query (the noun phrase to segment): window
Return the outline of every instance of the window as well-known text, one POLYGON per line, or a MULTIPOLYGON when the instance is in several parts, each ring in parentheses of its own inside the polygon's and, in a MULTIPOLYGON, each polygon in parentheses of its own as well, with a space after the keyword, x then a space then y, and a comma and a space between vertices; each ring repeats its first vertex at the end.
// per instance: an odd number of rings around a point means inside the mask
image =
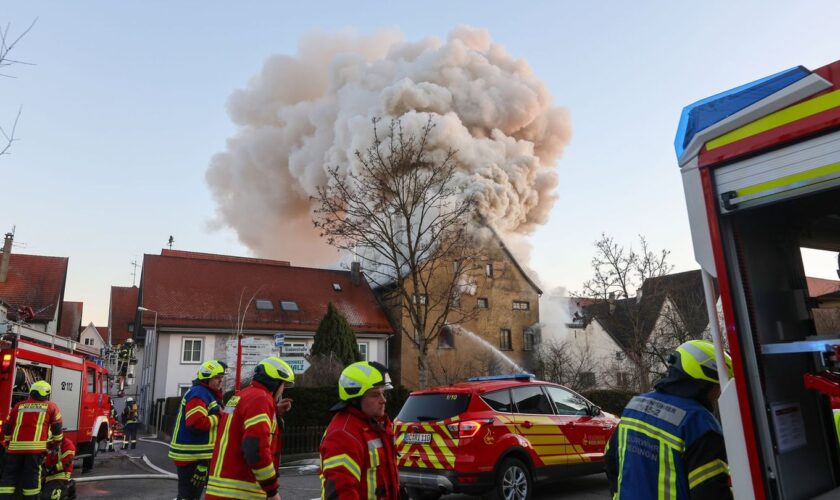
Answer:
POLYGON ((95 393, 95 372, 93 368, 87 368, 86 372, 87 392, 90 393, 95 393))
POLYGON ((556 413, 562 415, 587 415, 589 412, 589 407, 586 401, 582 398, 568 391, 557 387, 545 386, 553 402, 556 413))
POLYGON ((527 327, 523 332, 523 349, 527 351, 531 351, 534 347, 535 337, 533 330, 527 327))
POLYGON ((454 260, 453 263, 453 271, 456 276, 459 272, 461 268, 461 264, 460 260, 454 260))
POLYGON ((94 346, 94 339, 92 338, 85 338, 84 341, 84 345, 94 346))
POLYGON ((259 310, 273 310, 273 304, 271 300, 263 299, 257 299, 255 303, 256 309, 259 310))
POLYGON ((359 342, 361 343, 357 343, 357 346, 359 351, 361 355, 362 361, 369 361, 369 344, 367 343, 363 343, 359 342))
POLYGON ((485 309, 489 308, 489 302, 487 298, 477 298, 477 307, 481 309, 485 309))
POLYGON ((287 300, 281 300, 280 303, 281 309, 284 311, 289 311, 294 312, 299 311, 299 309, 298 305, 295 301, 287 300))
POLYGON ((403 422, 435 422, 448 419, 457 416, 466 411, 470 401, 470 394, 464 393, 436 393, 434 394, 426 394, 410 395, 399 412, 397 419, 403 422))
POLYGON ((201 363, 203 339, 189 338, 184 338, 182 344, 182 355, 181 364, 196 364, 201 363))
POLYGON ((481 397, 493 410, 503 412, 514 412, 509 389, 504 389, 502 390, 496 391, 484 394, 481 397))
POLYGON ((178 392, 179 397, 183 397, 190 388, 192 384, 179 384, 178 387, 178 392))
POLYGON ((341 285, 338 283, 333 283, 332 286, 334 291, 340 292, 342 289, 341 285))
POLYGON ((625 356, 624 352, 622 351, 616 351, 615 355, 615 359, 621 361, 619 360, 624 360, 625 356))
POLYGON ((512 389, 512 396, 515 406, 517 412, 527 414, 553 414, 552 408, 550 402, 539 385, 531 385, 530 386, 516 387, 512 389))
POLYGON ((616 382, 618 386, 623 387, 628 387, 630 384, 630 374, 627 372, 616 372, 616 382))
POLYGON ((451 307, 454 308, 460 308, 461 302, 461 295, 460 291, 456 289, 456 290, 453 291, 451 299, 451 307))
POLYGON ((511 341, 511 333, 510 329, 506 329, 502 328, 504 329, 500 329, 500 350, 512 350, 511 341))
POLYGON ((493 264, 491 263, 487 263, 484 268, 486 277, 491 278, 493 277, 493 264))
POLYGON ((515 300, 512 304, 512 308, 513 310, 517 310, 528 311, 529 309, 529 302, 527 301, 519 301, 515 300))
POLYGON ((438 349, 454 349, 454 332, 452 326, 446 325, 440 329, 437 340, 437 345, 438 349))
POLYGON ((135 323, 131 322, 129 323, 128 324, 128 332, 133 333, 134 331, 134 324, 135 323))
POLYGON ((424 294, 414 294, 412 297, 413 303, 423 305, 427 304, 428 300, 428 295, 424 294))
POLYGON ((583 388, 589 388, 595 386, 596 382, 594 372, 581 372, 580 375, 580 383, 583 388))

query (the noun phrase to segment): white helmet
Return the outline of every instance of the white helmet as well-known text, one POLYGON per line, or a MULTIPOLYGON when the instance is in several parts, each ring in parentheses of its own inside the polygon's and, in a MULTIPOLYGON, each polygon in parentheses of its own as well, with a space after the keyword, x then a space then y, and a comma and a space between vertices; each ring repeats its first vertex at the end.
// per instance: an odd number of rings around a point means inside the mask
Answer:
POLYGON ((129 397, 127 398, 126 399, 126 404, 132 403, 134 402, 134 398, 133 397, 129 397))

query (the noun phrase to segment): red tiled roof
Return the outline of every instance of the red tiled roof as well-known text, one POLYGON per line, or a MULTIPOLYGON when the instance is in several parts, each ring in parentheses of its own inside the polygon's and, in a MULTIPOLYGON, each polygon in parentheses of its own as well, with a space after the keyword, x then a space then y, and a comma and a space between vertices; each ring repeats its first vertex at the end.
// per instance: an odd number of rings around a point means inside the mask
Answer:
MULTIPOLYGON (((136 287, 127 287, 111 286, 109 325, 111 329, 111 344, 115 346, 120 344, 133 335, 128 328, 129 324, 134 321, 139 289, 136 287)), ((107 328, 102 337, 105 342, 108 342, 107 328)))
POLYGON ((9 315, 14 314, 19 306, 31 306, 35 314, 35 322, 49 322, 55 318, 57 308, 61 303, 63 296, 69 259, 65 257, 56 257, 19 254, 12 253, 10 257, 8 275, 5 282, 0 283, 0 299, 10 305, 9 315))
POLYGON ((58 335, 67 338, 77 339, 81 329, 83 306, 83 302, 76 302, 64 301, 62 307, 58 335))
MULTIPOLYGON (((143 306, 158 312, 158 325, 232 329, 236 323, 241 300, 243 309, 251 298, 270 300, 274 306, 272 310, 257 310, 253 301, 248 308, 243 328, 315 331, 330 302, 343 314, 356 332, 392 333, 392 328, 366 281, 357 286, 352 284, 349 271, 295 267, 276 261, 222 256, 218 259, 211 255, 164 250, 161 255, 144 255, 143 273, 141 282, 143 306), (280 300, 291 300, 297 303, 299 312, 281 311, 280 300), (333 283, 340 285, 341 291, 334 290, 333 283)), ((143 324, 151 326, 155 315, 147 312, 143 317, 143 324)))
POLYGON ((108 336, 108 327, 106 326, 95 326, 96 329, 99 335, 103 340, 105 342, 107 342, 108 336))
POLYGON ((817 297, 833 293, 840 291, 840 281, 813 277, 806 277, 808 290, 810 297, 817 297))

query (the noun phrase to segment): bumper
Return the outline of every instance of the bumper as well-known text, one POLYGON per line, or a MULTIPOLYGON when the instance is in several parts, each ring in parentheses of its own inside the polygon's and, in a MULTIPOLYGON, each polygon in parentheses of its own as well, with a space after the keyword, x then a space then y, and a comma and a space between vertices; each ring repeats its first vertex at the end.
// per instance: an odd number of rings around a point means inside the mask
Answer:
POLYGON ((446 493, 478 493, 486 491, 492 488, 494 483, 494 476, 490 473, 470 474, 447 470, 436 470, 408 468, 399 468, 400 485, 407 488, 411 488, 436 491, 446 493))

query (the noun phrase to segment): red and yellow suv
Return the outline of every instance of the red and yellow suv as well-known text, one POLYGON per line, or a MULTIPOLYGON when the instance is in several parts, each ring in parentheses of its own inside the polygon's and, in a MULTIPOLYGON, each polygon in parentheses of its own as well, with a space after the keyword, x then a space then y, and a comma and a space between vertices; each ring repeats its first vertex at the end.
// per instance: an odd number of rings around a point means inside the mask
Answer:
POLYGON ((477 377, 462 383, 412 392, 395 420, 396 442, 401 483, 415 499, 432 499, 451 492, 474 494, 491 493, 492 497, 510 499, 529 499, 535 482, 602 472, 605 446, 618 422, 617 418, 605 412, 576 393, 560 385, 534 380, 531 374, 477 377))

